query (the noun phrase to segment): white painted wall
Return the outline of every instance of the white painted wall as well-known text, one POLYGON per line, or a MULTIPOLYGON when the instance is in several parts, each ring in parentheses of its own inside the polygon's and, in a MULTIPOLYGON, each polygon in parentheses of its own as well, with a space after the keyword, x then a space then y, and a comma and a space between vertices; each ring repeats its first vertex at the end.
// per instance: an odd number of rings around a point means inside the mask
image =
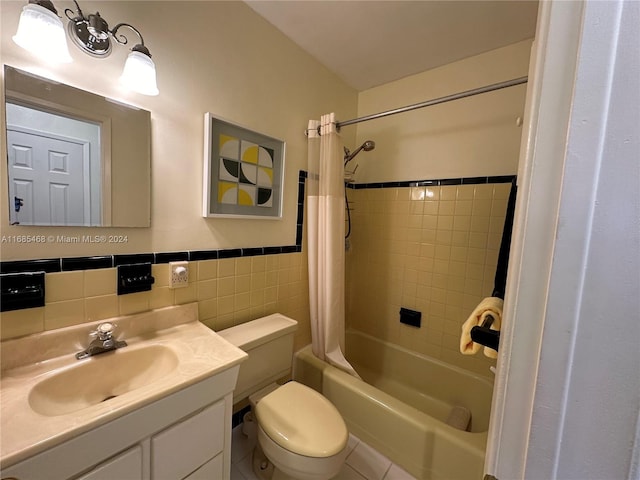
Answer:
POLYGON ((607 2, 546 2, 542 5, 536 39, 539 44, 529 119, 531 127, 523 154, 520 197, 511 261, 518 260, 519 267, 510 273, 489 440, 486 471, 501 479, 639 479, 640 473, 640 350, 636 344, 640 334, 640 109, 640 38, 637 33, 640 13, 639 2, 622 0, 607 2))
MULTIPOLYGON (((118 82, 129 48, 116 46, 108 59, 95 59, 85 54, 68 42, 73 64, 48 65, 14 44, 11 38, 15 33, 21 8, 27 3, 20 1, 1 1, 0 6, 0 52, 4 63, 151 111, 152 192, 151 228, 122 229, 112 228, 101 230, 100 235, 120 234, 128 236, 128 242, 121 244, 93 244, 1 245, 3 260, 59 257, 121 253, 230 248, 295 244, 297 213, 298 171, 306 168, 307 142, 304 132, 308 120, 334 110, 340 119, 356 116, 357 93, 254 12, 242 2, 197 2, 133 1, 101 2, 99 12, 110 24, 129 22, 140 30, 156 64, 160 96, 148 97, 127 91, 118 82), (282 221, 201 218, 202 193, 203 120, 205 111, 217 116, 287 142, 283 211, 282 221)), ((4 235, 50 235, 46 228, 9 227, 6 195, 0 195, 0 227, 4 235)), ((54 235, 96 234, 81 229, 57 228, 54 235)), ((6 186, 6 165, 0 161, 1 183, 6 186)), ((344 131, 347 144, 352 144, 356 134, 344 131)), ((72 5, 67 2, 55 3, 59 10, 72 5)), ((6 149, 2 141, 0 156, 6 159, 6 149)), ((83 10, 94 11, 96 5, 88 5, 83 10)))
MULTIPOLYGON (((512 175, 516 173, 522 128, 516 125, 516 119, 523 116, 526 88, 525 84, 408 112, 344 127, 345 132, 357 128, 357 140, 353 148, 368 139, 376 141, 376 149, 359 155, 350 165, 360 164, 354 179, 359 183, 501 175, 512 175)), ((361 92, 358 101, 358 117, 369 115, 520 77, 526 76, 529 63, 531 40, 527 40, 475 56, 361 92)))

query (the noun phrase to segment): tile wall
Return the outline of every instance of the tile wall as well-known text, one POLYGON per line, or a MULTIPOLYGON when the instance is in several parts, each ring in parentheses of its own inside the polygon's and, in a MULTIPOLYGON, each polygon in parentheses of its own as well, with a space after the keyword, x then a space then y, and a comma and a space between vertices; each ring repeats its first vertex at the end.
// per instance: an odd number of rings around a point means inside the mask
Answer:
POLYGON ((47 273, 45 277, 45 307, 3 312, 0 316, 0 336, 2 340, 102 319, 131 314, 157 308, 193 302, 198 302, 200 320, 215 330, 219 330, 269 314, 279 312, 296 319, 300 323, 296 338, 296 349, 310 343, 309 333, 308 280, 306 254, 297 252, 282 254, 195 261, 189 262, 189 287, 169 289, 169 263, 152 264, 152 272, 155 282, 151 291, 117 296, 116 268, 105 268, 47 273))
POLYGON ((311 343, 308 292, 308 265, 303 240, 303 227, 306 172, 301 170, 298 176, 297 216, 294 245, 216 250, 203 250, 41 259, 0 262, 0 273, 45 272, 45 307, 0 312, 0 341, 54 329, 185 303, 198 302, 200 320, 214 330, 219 330, 277 312, 291 317, 299 322, 294 345, 296 350, 311 343), (117 265, 151 262, 154 281, 151 291, 117 296, 117 265), (169 287, 170 261, 189 261, 189 283, 187 287, 173 289, 169 287))
MULTIPOLYGON (((348 189, 352 226, 346 258, 347 290, 347 326, 489 377, 488 367, 496 363, 479 354, 471 357, 459 354, 460 327, 474 308, 485 296, 491 295, 510 185, 510 177, 495 177, 498 183, 487 183, 483 183, 446 185, 438 181, 406 182, 399 184, 364 184, 348 189), (398 323, 400 307, 422 311, 422 326, 418 329, 398 323)), ((266 254, 269 247, 231 251, 198 251, 173 253, 137 254, 134 259, 127 256, 55 259, 3 263, 3 270, 22 271, 23 263, 31 270, 45 270, 45 307, 4 312, 0 314, 0 339, 4 340, 34 333, 183 303, 198 302, 200 319, 215 331, 271 313, 280 312, 300 321, 295 342, 296 350, 311 342, 310 333, 306 248, 302 247, 305 174, 301 172, 295 246, 276 248, 284 253, 266 254), (150 260, 155 281, 152 291, 116 296, 116 268, 99 268, 107 264, 133 263, 150 260), (189 284, 187 288, 169 289, 169 260, 184 260, 189 261, 189 284), (233 254, 233 258, 206 259, 213 255, 221 257, 223 253, 233 254), (83 267, 84 262, 92 263, 92 267, 83 267)))
POLYGON ((402 346, 486 376, 492 376, 488 367, 496 363, 480 353, 474 356, 463 356, 458 352, 461 326, 478 303, 493 292, 494 278, 510 187, 510 183, 440 185, 436 185, 391 187, 376 185, 347 190, 351 207, 352 230, 347 258, 347 324, 351 327, 402 346), (401 307, 422 311, 422 325, 419 329, 399 323, 399 311, 401 307))

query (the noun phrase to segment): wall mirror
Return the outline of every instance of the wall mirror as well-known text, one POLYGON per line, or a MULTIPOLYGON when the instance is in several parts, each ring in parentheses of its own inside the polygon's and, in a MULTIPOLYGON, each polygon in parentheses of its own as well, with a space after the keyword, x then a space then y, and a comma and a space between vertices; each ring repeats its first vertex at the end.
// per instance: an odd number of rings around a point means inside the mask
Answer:
POLYGON ((5 104, 8 163, 9 218, 12 225, 134 227, 150 227, 150 112, 73 87, 37 76, 5 65, 5 104))

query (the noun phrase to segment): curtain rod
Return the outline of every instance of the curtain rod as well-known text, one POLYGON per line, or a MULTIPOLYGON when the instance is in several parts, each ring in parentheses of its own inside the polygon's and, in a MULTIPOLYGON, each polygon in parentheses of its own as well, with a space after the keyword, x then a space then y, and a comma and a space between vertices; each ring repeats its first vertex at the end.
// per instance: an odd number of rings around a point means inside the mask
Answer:
MULTIPOLYGON (((525 76, 514 79, 485 86, 450 95, 445 96, 415 104, 410 105, 387 111, 340 122, 336 122, 336 127, 339 131, 341 127, 388 116, 409 111, 439 104, 480 94, 489 92, 522 84, 527 83, 528 77, 525 76)), ((320 127, 318 127, 318 133, 320 133, 320 127)))

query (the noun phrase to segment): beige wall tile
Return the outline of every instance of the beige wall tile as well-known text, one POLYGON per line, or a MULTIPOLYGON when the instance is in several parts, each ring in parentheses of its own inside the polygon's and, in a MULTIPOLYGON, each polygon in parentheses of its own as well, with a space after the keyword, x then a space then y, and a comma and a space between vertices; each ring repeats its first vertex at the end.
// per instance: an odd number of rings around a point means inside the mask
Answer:
POLYGON ((209 327, 208 321, 216 317, 217 313, 217 298, 213 299, 198 301, 199 320, 205 322, 209 327))
POLYGON ((449 185, 445 186, 441 186, 440 189, 440 200, 448 201, 452 201, 456 200, 457 196, 457 186, 453 185, 449 185))
POLYGON ((439 203, 438 211, 438 215, 454 215, 456 202, 454 201, 445 200, 441 200, 439 203))
POLYGON ((250 293, 250 306, 252 307, 256 307, 263 306, 265 302, 265 294, 264 289, 260 289, 256 290, 252 290, 250 293))
POLYGON ((475 185, 460 185, 456 187, 457 191, 457 196, 456 198, 458 201, 471 200, 474 198, 475 185))
POLYGON ((438 216, 437 225, 437 229, 440 230, 452 230, 453 226, 454 216, 450 215, 440 215, 438 216))
POLYGON ((45 303, 56 302, 75 299, 81 299, 84 295, 84 271, 75 271, 71 272, 65 272, 49 273, 45 275, 45 303))
POLYGON ((235 313, 241 310, 245 310, 250 308, 250 295, 249 291, 244 293, 240 293, 233 296, 234 300, 233 301, 233 307, 235 313))
POLYGON ((110 295, 87 297, 84 299, 85 305, 85 311, 86 321, 88 322, 110 318, 118 316, 118 296, 114 294, 110 295))
POLYGON ((266 258, 266 269, 269 273, 269 271, 277 270, 279 265, 279 256, 277 255, 267 255, 266 258))
POLYGON ((437 215, 438 213, 439 206, 439 202, 437 201, 425 201, 423 207, 423 214, 426 215, 437 215))
POLYGON ((161 308, 173 305, 176 303, 174 293, 175 290, 168 287, 169 286, 158 287, 154 286, 149 295, 149 308, 154 309, 161 308))
POLYGON ((218 260, 218 272, 217 274, 218 278, 231 277, 235 275, 235 259, 231 258, 229 259, 224 259, 218 260))
POLYGON ((425 190, 425 195, 426 199, 431 200, 440 200, 440 187, 426 187, 425 190))
POLYGON ((197 266, 197 281, 213 279, 217 278, 218 274, 218 260, 204 260, 202 261, 195 262, 197 266))
POLYGON ((251 277, 250 273, 245 275, 240 275, 235 277, 235 281, 234 292, 235 294, 244 293, 250 292, 251 288, 251 277))
POLYGON ((199 301, 211 299, 217 297, 218 291, 217 287, 218 281, 215 279, 210 279, 208 280, 202 280, 197 282, 197 296, 199 301))
POLYGON ((491 216, 492 204, 491 199, 476 199, 473 201, 472 214, 474 216, 484 216, 488 217, 491 216))
POLYGON ((218 297, 233 295, 235 292, 235 277, 226 277, 218 279, 218 297))
POLYGON ((272 286, 265 288, 265 304, 269 304, 275 302, 277 298, 277 287, 275 286, 272 286))
POLYGON ((251 273, 251 257, 242 257, 235 259, 235 275, 237 276, 242 275, 246 275, 251 273))
POLYGON ((251 274, 251 289, 253 290, 260 289, 264 289, 266 286, 266 273, 263 271, 259 271, 261 272, 256 272, 251 274))
POLYGON ((10 311, 0 313, 0 339, 4 340, 37 333, 44 331, 44 316, 45 306, 38 308, 33 308, 10 311))
MULTIPOLYGON (((153 264, 152 267, 152 276, 154 277, 154 281, 153 288, 162 287, 166 287, 169 285, 170 273, 170 264, 153 264)), ((193 268, 189 268, 188 272, 190 279, 194 278, 194 275, 197 275, 193 268)))
POLYGON ((127 315, 141 312, 149 310, 150 296, 150 292, 146 291, 144 292, 140 292, 118 296, 119 315, 127 315))
POLYGON ((234 310, 234 295, 230 295, 226 296, 218 296, 218 303, 217 307, 218 311, 218 315, 232 314, 234 310))
MULTIPOLYGON (((371 190, 362 191, 371 207, 352 224, 352 250, 347 254, 348 304, 348 325, 423 353, 431 354, 440 358, 451 357, 447 352, 460 356, 457 344, 461 325, 483 297, 490 294, 504 218, 494 215, 506 203, 506 199, 494 199, 494 185, 441 186, 428 198, 429 189, 415 188, 371 190), (428 321, 412 335, 398 323, 397 313, 400 305, 422 311, 428 321), (405 215, 405 198, 409 198, 409 215, 405 215), (428 200, 420 201, 423 194, 428 200)), ((464 358, 455 364, 476 372, 486 370, 487 363, 481 358, 464 358)), ((278 292, 278 306, 283 307, 283 292, 278 292)), ((259 298, 252 298, 252 303, 259 303, 259 298)))
POLYGON ((85 311, 85 299, 67 300, 66 301, 47 303, 45 307, 45 315, 44 322, 45 330, 51 330, 79 324, 86 322, 85 311))
POLYGON ((235 320, 233 312, 225 314, 220 314, 213 322, 214 326, 214 330, 219 331, 233 326, 237 324, 235 320))
POLYGON ((482 184, 480 185, 476 185, 474 190, 474 200, 481 199, 491 199, 493 196, 494 188, 494 184, 482 184))
POLYGON ((174 301, 176 305, 189 303, 197 301, 198 293, 197 287, 197 283, 189 283, 187 287, 173 289, 174 293, 174 301))
POLYGON ((264 256, 256 256, 251 258, 251 269, 252 273, 263 272, 266 270, 266 257, 264 256))
POLYGON ((452 240, 451 242, 452 246, 465 246, 463 247, 469 246, 469 235, 470 235, 468 231, 457 231, 455 223, 455 218, 454 221, 454 230, 452 233, 452 240))
POLYGON ((109 268, 107 269, 97 269, 84 271, 84 296, 89 297, 109 295, 115 295, 117 292, 117 268, 109 268))
POLYGON ((471 216, 454 216, 453 229, 455 231, 468 233, 470 229, 471 221, 471 216))
POLYGON ((286 254, 278 256, 279 263, 278 266, 279 269, 284 269, 290 267, 292 262, 292 258, 291 254, 286 254))
POLYGON ((499 199, 504 199, 505 201, 505 207, 506 205, 506 201, 508 198, 510 193, 511 187, 511 183, 505 183, 501 184, 495 184, 494 187, 494 192, 493 194, 494 198, 499 199))

